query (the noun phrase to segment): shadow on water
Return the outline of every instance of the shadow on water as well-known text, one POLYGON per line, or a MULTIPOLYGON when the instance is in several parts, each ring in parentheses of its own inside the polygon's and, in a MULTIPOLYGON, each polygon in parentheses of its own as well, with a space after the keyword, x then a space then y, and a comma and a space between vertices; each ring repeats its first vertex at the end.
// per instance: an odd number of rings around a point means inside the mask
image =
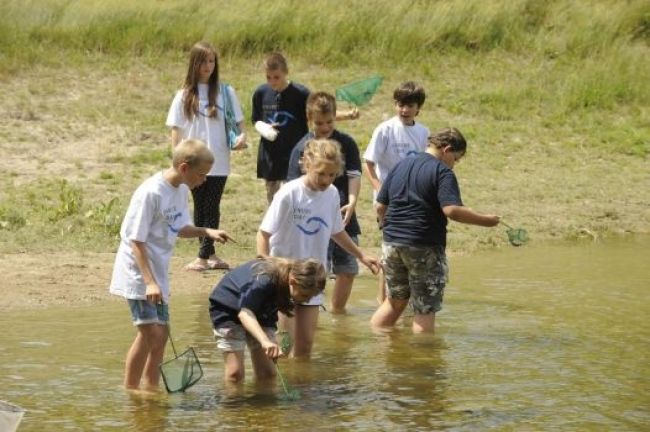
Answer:
POLYGON ((223 363, 212 339, 205 296, 175 296, 172 305, 173 332, 178 350, 190 344, 197 350, 206 376, 185 394, 132 395, 121 389, 123 358, 134 334, 126 307, 120 302, 85 308, 13 312, 0 315, 0 382, 1 398, 27 409, 20 431, 99 430, 129 430, 148 431, 268 429, 455 430, 528 430, 573 429, 638 430, 650 424, 650 367, 647 361, 650 342, 649 258, 650 238, 641 236, 590 244, 533 245, 451 259, 451 278, 435 335, 411 335, 409 317, 400 321, 394 331, 375 335, 367 325, 374 308, 375 279, 363 275, 355 285, 348 315, 321 314, 314 355, 310 362, 281 359, 280 364, 286 382, 301 393, 299 401, 285 401, 280 383, 254 383, 248 361, 246 383, 232 389, 222 383, 223 363))

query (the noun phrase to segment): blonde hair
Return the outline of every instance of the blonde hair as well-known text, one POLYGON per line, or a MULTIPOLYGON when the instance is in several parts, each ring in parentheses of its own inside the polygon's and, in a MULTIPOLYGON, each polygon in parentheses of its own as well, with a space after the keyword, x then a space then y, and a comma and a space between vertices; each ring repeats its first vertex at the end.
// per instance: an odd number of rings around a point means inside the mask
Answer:
POLYGON ((300 293, 310 297, 316 296, 324 290, 326 283, 327 272, 321 263, 315 259, 304 259, 294 260, 278 257, 267 257, 259 260, 254 266, 256 274, 263 274, 270 278, 271 283, 277 287, 277 294, 276 298, 279 310, 286 315, 291 317, 294 306, 290 293, 289 286, 289 281, 292 277, 296 282, 295 287, 300 293))
POLYGON ((315 168, 323 164, 330 164, 334 165, 337 171, 337 176, 342 174, 344 165, 341 151, 338 142, 330 139, 318 139, 314 138, 306 143, 300 163, 302 171, 306 173, 311 168, 315 168))
POLYGON ((280 70, 284 72, 284 73, 288 73, 288 67, 286 59, 281 53, 277 52, 270 52, 266 57, 263 63, 265 70, 275 71, 276 70, 280 70))
POLYGON ((315 113, 336 115, 336 100, 334 96, 326 92, 321 91, 317 92, 314 92, 309 95, 306 102, 306 113, 308 118, 311 118, 315 113))
POLYGON ((191 168, 195 168, 204 163, 214 163, 214 155, 203 141, 196 139, 185 139, 175 146, 172 153, 172 164, 174 168, 178 168, 182 163, 186 163, 191 168))

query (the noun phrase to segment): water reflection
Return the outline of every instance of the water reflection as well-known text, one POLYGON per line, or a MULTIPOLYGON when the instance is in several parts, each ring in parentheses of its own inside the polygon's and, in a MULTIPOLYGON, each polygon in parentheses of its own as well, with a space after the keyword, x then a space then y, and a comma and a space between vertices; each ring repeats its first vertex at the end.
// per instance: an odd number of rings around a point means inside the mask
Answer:
POLYGON ((205 377, 185 394, 132 395, 121 388, 123 358, 134 333, 122 302, 87 308, 8 313, 0 315, 0 386, 3 398, 27 409, 20 431, 99 430, 131 430, 146 431, 271 429, 452 430, 526 430, 573 429, 638 430, 650 423, 649 349, 650 323, 648 252, 650 237, 641 237, 584 245, 535 245, 452 259, 452 277, 435 335, 412 335, 407 317, 391 332, 374 334, 367 325, 374 308, 375 281, 367 276, 359 278, 352 295, 350 315, 321 314, 312 362, 283 359, 279 362, 286 382, 302 394, 296 402, 284 401, 279 383, 255 383, 248 358, 246 382, 232 391, 223 386, 223 361, 212 340, 206 296, 174 297, 172 330, 178 350, 193 345, 205 370, 205 377))

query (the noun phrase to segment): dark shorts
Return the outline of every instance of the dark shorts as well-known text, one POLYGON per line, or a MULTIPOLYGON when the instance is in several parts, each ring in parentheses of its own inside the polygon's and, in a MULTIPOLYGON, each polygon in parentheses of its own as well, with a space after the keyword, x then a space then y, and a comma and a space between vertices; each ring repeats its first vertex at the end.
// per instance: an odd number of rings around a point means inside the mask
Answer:
MULTIPOLYGON (((359 267, 356 258, 345 250, 332 240, 330 240, 328 250, 328 266, 332 274, 348 274, 357 275, 359 271, 359 267)), ((355 244, 358 245, 358 236, 355 235, 350 237, 355 244)))
POLYGON ((382 245, 382 262, 386 281, 388 298, 403 300, 410 299, 415 314, 428 314, 435 313, 441 310, 445 287, 448 279, 448 267, 444 248, 439 246, 427 247, 404 246, 385 244, 382 245))

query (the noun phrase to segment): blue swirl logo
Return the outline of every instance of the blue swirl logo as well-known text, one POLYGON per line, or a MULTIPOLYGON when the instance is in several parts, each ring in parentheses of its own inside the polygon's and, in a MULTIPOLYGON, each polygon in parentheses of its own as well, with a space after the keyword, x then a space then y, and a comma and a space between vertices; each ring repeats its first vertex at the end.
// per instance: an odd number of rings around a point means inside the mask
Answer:
POLYGON ((180 231, 180 227, 179 229, 174 228, 172 225, 176 220, 182 216, 182 214, 183 213, 179 212, 175 214, 174 214, 172 218, 172 222, 170 224, 168 221, 168 226, 170 231, 176 234, 180 231))
POLYGON ((299 224, 296 225, 304 234, 309 235, 314 235, 318 233, 323 227, 328 227, 328 225, 321 217, 313 216, 306 220, 304 227, 299 224))
POLYGON ((277 111, 268 117, 268 122, 273 124, 274 123, 279 127, 283 127, 287 125, 290 120, 296 120, 296 117, 287 111, 277 111))
POLYGON ((419 152, 415 150, 411 150, 406 153, 406 156, 417 155, 419 152))

